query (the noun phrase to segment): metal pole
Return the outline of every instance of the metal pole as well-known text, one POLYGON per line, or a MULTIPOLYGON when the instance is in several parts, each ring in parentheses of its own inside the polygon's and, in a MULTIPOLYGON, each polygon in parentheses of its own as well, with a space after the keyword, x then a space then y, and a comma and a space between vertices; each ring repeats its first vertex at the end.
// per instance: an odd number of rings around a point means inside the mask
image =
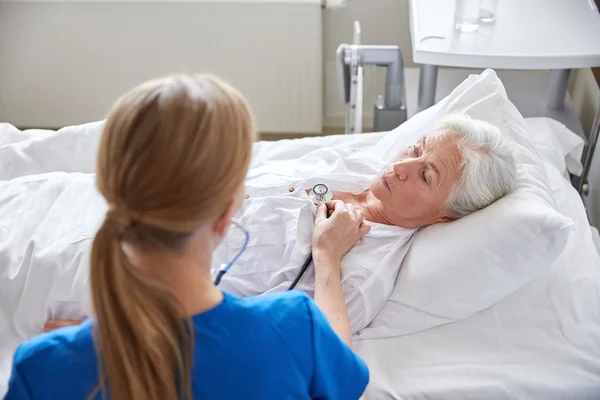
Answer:
POLYGON ((583 170, 577 186, 577 189, 580 195, 586 195, 589 189, 587 181, 591 166, 595 150, 599 135, 600 127, 600 101, 598 101, 595 118, 593 124, 588 140, 588 143, 586 147, 586 151, 584 153, 582 162, 583 166, 583 170))
POLYGON ((568 86, 568 82, 570 73, 570 69, 559 69, 555 70, 551 70, 550 73, 549 83, 546 102, 547 108, 554 110, 562 110, 564 107, 564 102, 568 86))
POLYGON ((437 65, 429 65, 425 64, 420 67, 419 89, 418 98, 418 111, 421 111, 430 107, 435 104, 435 97, 437 85, 438 69, 437 65))

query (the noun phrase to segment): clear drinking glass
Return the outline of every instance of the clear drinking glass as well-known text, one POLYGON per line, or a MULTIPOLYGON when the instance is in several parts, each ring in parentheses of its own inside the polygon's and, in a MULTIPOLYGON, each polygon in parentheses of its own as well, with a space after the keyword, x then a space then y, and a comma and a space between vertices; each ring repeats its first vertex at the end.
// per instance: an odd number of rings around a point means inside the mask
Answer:
POLYGON ((483 23, 490 23, 495 22, 498 3, 498 0, 481 0, 480 6, 479 17, 479 21, 483 23))
POLYGON ((455 7, 454 24, 456 29, 463 32, 473 32, 477 30, 479 26, 479 20, 480 0, 455 0, 455 7))

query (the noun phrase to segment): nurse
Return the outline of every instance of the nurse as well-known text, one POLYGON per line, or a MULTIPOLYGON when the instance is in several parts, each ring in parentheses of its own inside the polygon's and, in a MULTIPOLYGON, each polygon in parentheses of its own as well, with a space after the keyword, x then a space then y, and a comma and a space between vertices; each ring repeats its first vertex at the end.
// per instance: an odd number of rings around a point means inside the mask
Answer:
POLYGON ((106 216, 94 239, 91 255, 90 280, 94 317, 80 325, 58 329, 21 344, 16 351, 6 399, 109 399, 113 400, 220 399, 359 399, 370 379, 366 365, 351 349, 351 334, 341 288, 340 262, 344 254, 370 229, 359 212, 339 201, 320 206, 315 220, 313 246, 316 281, 314 302, 301 292, 290 292, 240 299, 219 290, 210 277, 211 254, 227 234, 233 216, 243 200, 243 183, 250 161, 255 132, 249 108, 243 97, 232 87, 211 76, 174 76, 141 84, 120 98, 108 116, 100 143, 97 164, 97 187, 108 203, 106 216))

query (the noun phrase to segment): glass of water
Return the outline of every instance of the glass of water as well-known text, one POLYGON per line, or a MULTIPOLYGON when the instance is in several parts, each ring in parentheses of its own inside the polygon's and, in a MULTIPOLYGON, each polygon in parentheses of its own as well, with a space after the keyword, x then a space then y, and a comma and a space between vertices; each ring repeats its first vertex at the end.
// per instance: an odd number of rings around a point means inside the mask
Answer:
POLYGON ((480 22, 485 23, 493 23, 496 19, 496 15, 498 3, 498 0, 481 0, 480 6, 479 17, 480 22))
POLYGON ((473 32, 477 30, 479 26, 480 6, 480 0, 455 0, 455 7, 454 24, 456 29, 462 32, 473 32))

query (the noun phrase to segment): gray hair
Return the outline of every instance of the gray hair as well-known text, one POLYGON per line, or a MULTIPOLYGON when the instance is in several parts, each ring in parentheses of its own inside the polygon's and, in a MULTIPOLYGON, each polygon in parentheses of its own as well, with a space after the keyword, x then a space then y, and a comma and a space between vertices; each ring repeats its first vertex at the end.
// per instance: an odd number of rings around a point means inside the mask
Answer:
POLYGON ((450 218, 459 218, 465 216, 486 207, 516 189, 518 185, 518 175, 515 160, 507 141, 503 136, 498 127, 484 121, 472 119, 467 114, 458 114, 445 117, 436 128, 452 131, 459 135, 457 145, 462 157, 460 168, 461 172, 459 182, 452 190, 446 203, 445 210, 450 218))

